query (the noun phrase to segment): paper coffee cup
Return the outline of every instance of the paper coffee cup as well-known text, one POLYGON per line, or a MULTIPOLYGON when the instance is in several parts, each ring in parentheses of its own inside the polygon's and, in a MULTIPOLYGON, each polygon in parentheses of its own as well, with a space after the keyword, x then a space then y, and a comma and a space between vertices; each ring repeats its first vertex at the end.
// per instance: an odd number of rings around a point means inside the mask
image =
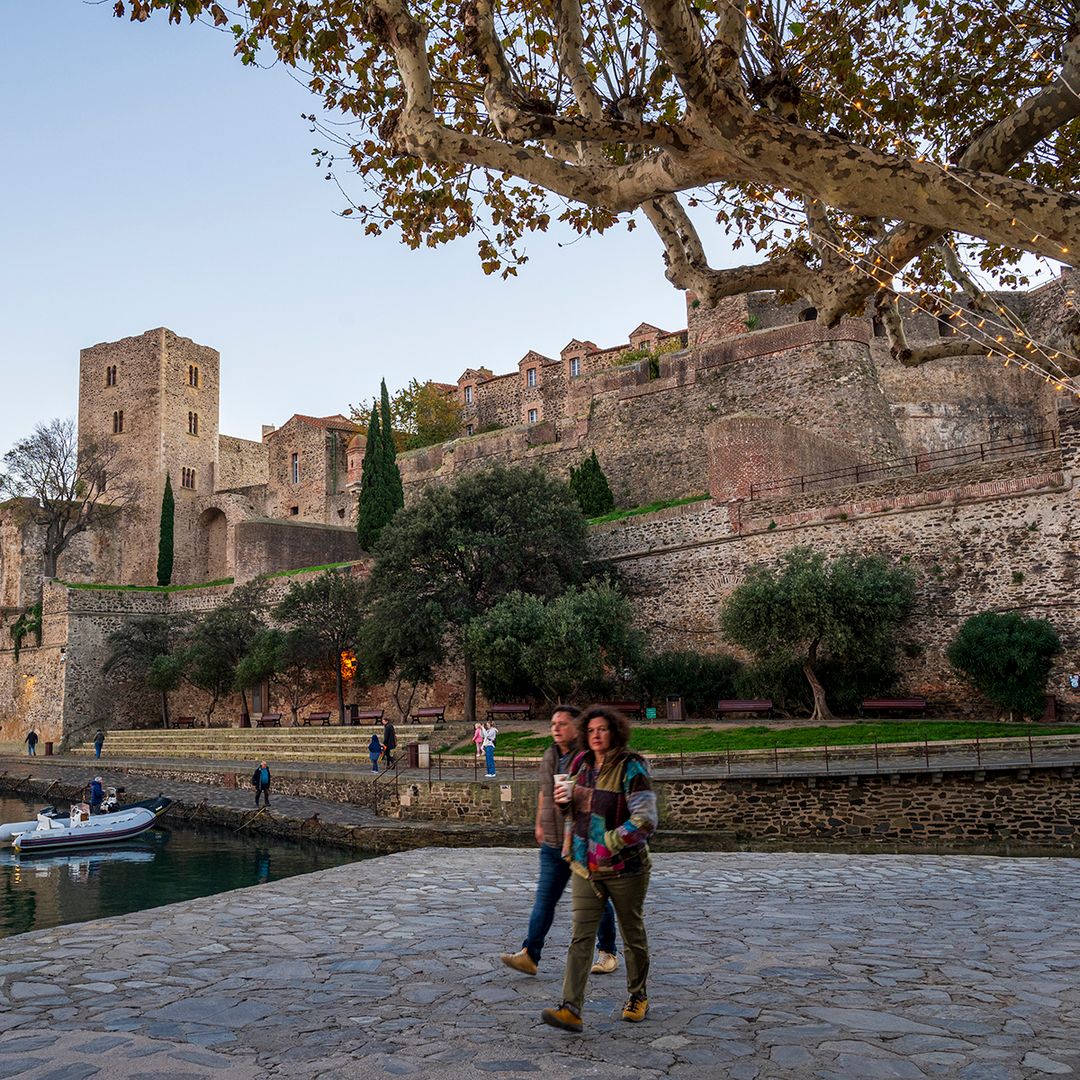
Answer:
POLYGON ((570 779, 569 774, 559 773, 553 775, 554 787, 554 796, 557 801, 567 801, 570 797, 570 779))

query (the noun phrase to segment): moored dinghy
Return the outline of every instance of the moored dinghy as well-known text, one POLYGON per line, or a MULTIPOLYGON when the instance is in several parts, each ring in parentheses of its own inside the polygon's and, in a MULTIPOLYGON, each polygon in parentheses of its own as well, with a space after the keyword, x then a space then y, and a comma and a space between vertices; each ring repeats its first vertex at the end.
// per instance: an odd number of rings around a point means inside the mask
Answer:
POLYGON ((90 815, 88 804, 73 804, 68 819, 56 817, 47 812, 40 813, 32 828, 14 835, 13 848, 20 853, 63 850, 110 843, 138 836, 153 826, 159 814, 168 807, 170 800, 159 797, 152 801, 154 806, 140 805, 104 814, 90 815))

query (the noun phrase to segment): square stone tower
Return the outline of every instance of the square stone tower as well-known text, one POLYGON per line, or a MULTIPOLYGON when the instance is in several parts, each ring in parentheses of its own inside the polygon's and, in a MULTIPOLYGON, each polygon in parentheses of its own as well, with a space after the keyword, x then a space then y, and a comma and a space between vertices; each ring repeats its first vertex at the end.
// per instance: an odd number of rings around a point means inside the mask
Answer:
POLYGON ((124 528, 121 562, 121 584, 155 584, 161 505, 166 475, 170 475, 175 501, 175 542, 174 583, 204 580, 195 542, 199 513, 216 484, 219 431, 220 353, 160 327, 137 336, 93 346, 80 351, 79 430, 80 446, 90 441, 118 440, 123 448, 114 469, 122 467, 136 479, 140 491, 137 514, 124 528))

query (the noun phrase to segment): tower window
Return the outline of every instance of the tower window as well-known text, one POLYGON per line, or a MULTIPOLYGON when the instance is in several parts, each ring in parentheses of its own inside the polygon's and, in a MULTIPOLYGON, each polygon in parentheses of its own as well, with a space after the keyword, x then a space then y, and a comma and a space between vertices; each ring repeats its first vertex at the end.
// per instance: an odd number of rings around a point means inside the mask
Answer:
POLYGON ((471 437, 474 433, 474 425, 471 423, 466 425, 466 435, 471 437))
POLYGON ((537 423, 538 419, 538 410, 534 408, 528 410, 528 423, 533 424, 537 423))
POLYGON ((290 469, 291 481, 294 485, 299 483, 299 453, 295 452, 291 454, 290 469))
POLYGON ((188 428, 189 434, 197 436, 199 432, 199 420, 197 412, 188 412, 188 428))
POLYGON ((182 487, 190 490, 194 490, 196 485, 195 480, 195 469, 186 467, 181 469, 181 477, 182 487))
POLYGON ((200 384, 199 379, 199 367, 196 365, 189 365, 188 370, 188 385, 192 387, 198 388, 200 384))
POLYGON ((472 386, 465 386, 464 391, 464 399, 466 405, 471 405, 473 402, 473 390, 472 386))
POLYGON ((299 516, 299 506, 290 506, 290 516, 299 516))
POLYGON ((569 372, 571 377, 575 377, 580 375, 581 365, 581 361, 579 357, 575 357, 570 360, 569 372))
POLYGON ((106 367, 106 387, 115 386, 117 383, 117 369, 116 365, 110 365, 106 367))
POLYGON ((113 434, 119 434, 124 432, 124 414, 123 410, 119 410, 113 412, 113 434))
POLYGON ((526 372, 527 387, 535 387, 537 384, 537 375, 536 368, 529 368, 526 372))

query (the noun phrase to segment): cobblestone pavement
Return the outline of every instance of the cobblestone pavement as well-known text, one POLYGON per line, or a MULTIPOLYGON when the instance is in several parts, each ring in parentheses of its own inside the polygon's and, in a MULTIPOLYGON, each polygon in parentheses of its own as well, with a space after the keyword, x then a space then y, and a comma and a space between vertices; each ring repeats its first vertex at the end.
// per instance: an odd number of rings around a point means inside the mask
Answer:
POLYGON ((498 964, 497 953, 519 946, 535 884, 535 852, 426 848, 145 912, 8 938, 0 965, 0 1076, 41 1080, 237 1078, 479 1077, 770 1078, 1007 1080, 1073 1074, 1080 1066, 1080 879, 1077 860, 737 853, 657 855, 647 911, 653 957, 649 1019, 636 1026, 615 1019, 625 993, 622 972, 590 979, 583 1036, 557 1032, 538 1023, 539 1009, 558 1001, 570 911, 563 904, 537 978, 520 976, 498 964))

